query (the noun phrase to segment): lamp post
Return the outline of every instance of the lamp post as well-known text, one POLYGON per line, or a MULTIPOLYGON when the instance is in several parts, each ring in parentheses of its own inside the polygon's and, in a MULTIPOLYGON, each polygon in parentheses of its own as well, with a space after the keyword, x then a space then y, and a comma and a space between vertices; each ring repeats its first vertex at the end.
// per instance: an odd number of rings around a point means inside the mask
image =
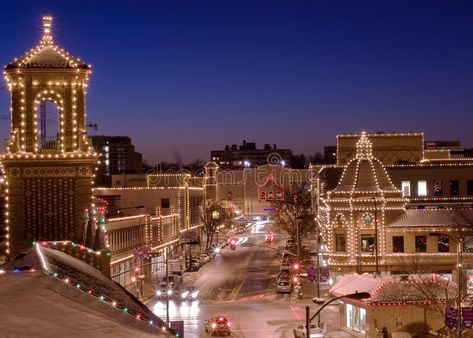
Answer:
POLYGON ((379 273, 379 269, 378 252, 378 233, 377 214, 377 201, 376 197, 372 197, 372 199, 374 202, 375 214, 374 212, 375 230, 375 277, 378 277, 379 273))
MULTIPOLYGON (((177 248, 187 244, 190 245, 198 245, 200 241, 195 241, 186 242, 179 244, 172 249, 168 252, 166 254, 165 264, 166 266, 166 284, 169 289, 169 284, 168 265, 168 259, 170 254, 177 248)), ((169 293, 167 293, 166 296, 166 323, 169 328, 169 293)))
POLYGON ((461 253, 463 248, 463 239, 459 233, 458 240, 447 234, 435 233, 429 233, 429 236, 439 237, 443 235, 446 236, 453 241, 456 245, 456 258, 457 280, 457 300, 456 298, 457 307, 456 318, 457 316, 456 331, 456 337, 461 338, 462 327, 461 324, 462 319, 461 306, 461 301, 462 279, 462 257, 461 253))

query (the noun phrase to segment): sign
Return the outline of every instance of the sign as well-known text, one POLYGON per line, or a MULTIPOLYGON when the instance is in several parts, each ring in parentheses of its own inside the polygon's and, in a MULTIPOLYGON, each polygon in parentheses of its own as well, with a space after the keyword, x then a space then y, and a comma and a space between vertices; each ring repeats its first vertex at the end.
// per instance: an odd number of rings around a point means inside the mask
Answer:
POLYGON ((321 267, 319 268, 320 272, 320 281, 323 282, 327 282, 329 278, 329 268, 327 267, 321 267))
POLYGON ((176 331, 176 337, 183 338, 184 336, 184 321, 180 320, 182 321, 170 321, 170 327, 174 330, 176 331))
POLYGON ((445 326, 449 328, 453 328, 456 327, 457 323, 457 309, 455 308, 449 308, 446 310, 445 319, 445 326))
POLYGON ((312 283, 316 281, 317 273, 316 267, 312 266, 308 269, 308 281, 312 283))
POLYGON ((473 308, 471 307, 465 307, 467 308, 462 308, 462 327, 465 328, 472 328, 473 326, 473 308))
POLYGON ((264 211, 275 211, 278 209, 274 208, 264 208, 264 211))

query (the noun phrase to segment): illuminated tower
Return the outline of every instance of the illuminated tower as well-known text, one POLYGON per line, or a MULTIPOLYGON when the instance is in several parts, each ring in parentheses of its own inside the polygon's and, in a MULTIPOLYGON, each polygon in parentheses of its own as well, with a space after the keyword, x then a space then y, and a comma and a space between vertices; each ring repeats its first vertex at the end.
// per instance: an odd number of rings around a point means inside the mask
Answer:
POLYGON ((212 201, 217 201, 217 173, 219 166, 214 162, 207 162, 204 167, 205 172, 204 181, 204 203, 212 201))
POLYGON ((15 255, 31 245, 31 241, 52 240, 77 240, 81 238, 84 210, 91 205, 94 170, 99 157, 92 150, 87 138, 85 100, 88 78, 91 72, 91 67, 54 44, 51 32, 52 18, 46 15, 43 19, 43 35, 38 45, 5 67, 4 74, 11 93, 11 132, 1 159, 3 165, 7 199, 6 204, 7 215, 6 226, 7 240, 5 252, 9 255, 15 255), (46 103, 57 110, 57 123, 54 131, 46 135, 44 107, 46 103))

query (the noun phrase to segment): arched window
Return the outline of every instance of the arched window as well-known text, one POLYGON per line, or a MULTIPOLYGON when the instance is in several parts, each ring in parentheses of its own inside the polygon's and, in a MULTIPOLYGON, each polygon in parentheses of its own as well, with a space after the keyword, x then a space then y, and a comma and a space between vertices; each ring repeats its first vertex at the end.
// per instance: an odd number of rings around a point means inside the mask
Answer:
POLYGON ((38 133, 38 145, 40 149, 50 149, 54 150, 59 149, 59 138, 60 124, 59 120, 60 112, 58 107, 53 101, 49 100, 42 100, 38 105, 36 110, 37 112, 37 124, 36 128, 38 133))
POLYGON ((345 227, 345 218, 343 214, 337 214, 335 220, 335 226, 340 227, 345 227))
POLYGON ((363 215, 361 219, 361 222, 364 227, 373 227, 374 225, 374 219, 373 215, 367 213, 363 215))
POLYGON ((265 191, 261 191, 260 194, 259 199, 262 200, 266 200, 266 195, 265 191))

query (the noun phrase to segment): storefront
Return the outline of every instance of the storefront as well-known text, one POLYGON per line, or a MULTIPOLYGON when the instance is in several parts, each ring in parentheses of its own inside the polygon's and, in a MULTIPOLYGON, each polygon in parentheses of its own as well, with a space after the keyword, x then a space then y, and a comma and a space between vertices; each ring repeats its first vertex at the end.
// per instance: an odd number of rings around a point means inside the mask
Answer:
POLYGON ((345 303, 344 306, 344 321, 343 319, 344 328, 350 330, 354 331, 358 333, 365 334, 366 332, 366 309, 349 303, 345 303))

